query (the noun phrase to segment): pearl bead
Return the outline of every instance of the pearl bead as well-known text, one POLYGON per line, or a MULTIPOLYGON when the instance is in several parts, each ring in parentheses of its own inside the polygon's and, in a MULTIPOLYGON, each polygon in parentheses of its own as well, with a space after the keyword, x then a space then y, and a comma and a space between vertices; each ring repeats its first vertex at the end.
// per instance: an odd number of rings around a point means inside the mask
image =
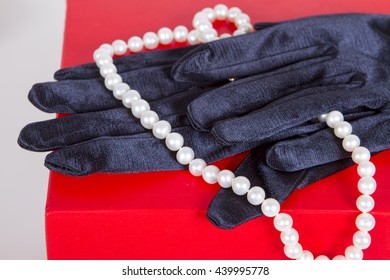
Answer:
POLYGON ((158 46, 159 42, 159 39, 157 35, 153 32, 146 32, 143 37, 143 39, 144 45, 146 49, 154 49, 158 46))
POLYGON ((337 111, 332 111, 328 113, 326 120, 327 125, 331 128, 334 128, 336 124, 336 123, 341 122, 344 120, 344 117, 341 112, 337 111))
POLYGON ((232 35, 228 33, 225 33, 221 34, 219 38, 222 39, 226 38, 230 38, 232 35))
POLYGON ((207 163, 202 159, 199 158, 192 160, 189 165, 189 172, 194 176, 201 176, 204 169, 207 165, 207 163))
POLYGON ((375 174, 376 170, 375 166, 372 162, 368 161, 367 161, 360 163, 358 166, 357 171, 360 177, 367 176, 372 176, 375 174))
POLYGON ((112 64, 113 62, 113 57, 108 54, 100 54, 98 58, 95 60, 97 65, 99 68, 106 64, 112 64))
POLYGON ((362 260, 363 258, 363 254, 362 250, 354 246, 350 246, 346 248, 345 252, 345 256, 347 260, 362 260))
POLYGON ((97 49, 102 50, 104 51, 111 56, 113 56, 114 52, 114 47, 113 49, 112 45, 106 43, 104 44, 103 44, 97 49))
POLYGON ((174 38, 176 42, 185 42, 187 40, 188 30, 185 26, 180 25, 176 27, 173 32, 174 34, 174 38))
POLYGON ((114 54, 117 55, 122 55, 126 53, 127 49, 127 45, 125 41, 121 40, 115 40, 112 44, 112 46, 114 50, 114 54))
POLYGON ((142 99, 137 99, 132 102, 131 109, 133 116, 137 118, 140 118, 142 113, 150 110, 150 106, 148 102, 142 99))
POLYGON ((159 139, 165 139, 167 136, 171 131, 171 124, 168 122, 164 120, 162 120, 155 123, 152 129, 153 136, 159 139))
POLYGON ((217 31, 214 29, 208 29, 202 32, 201 33, 200 38, 202 42, 207 43, 205 42, 210 42, 217 39, 218 37, 217 31))
POLYGON ((296 244, 299 240, 299 235, 297 231, 293 228, 291 228, 281 232, 280 237, 283 244, 288 245, 292 245, 296 244))
POLYGON ((326 119, 328 114, 326 113, 321 115, 317 118, 319 122, 326 122, 326 119))
POLYGON ((284 248, 284 252, 287 257, 293 259, 297 259, 301 257, 303 250, 303 249, 300 243, 296 243, 296 244, 289 246, 291 245, 285 245, 284 248))
POLYGON ((107 51, 103 49, 102 49, 98 48, 100 49, 95 50, 93 54, 93 58, 96 63, 100 57, 101 58, 102 56, 106 56, 107 55, 111 57, 110 53, 107 51))
POLYGON ((205 167, 202 172, 202 176, 204 180, 205 181, 210 184, 214 184, 217 183, 217 176, 220 171, 219 168, 213 165, 209 165, 205 167))
POLYGON ((219 20, 225 20, 227 18, 228 10, 227 6, 223 4, 217 4, 214 8, 215 13, 216 15, 216 19, 219 20))
POLYGON ((334 131, 335 136, 342 139, 346 137, 346 136, 351 134, 352 132, 352 128, 351 124, 345 121, 343 121, 335 124, 334 131))
POLYGON ((100 75, 105 78, 108 74, 117 73, 117 69, 115 65, 111 63, 107 63, 109 64, 105 64, 100 67, 100 75))
POLYGON ((330 259, 326 256, 324 255, 320 255, 316 257, 315 260, 328 260, 330 259))
POLYGON ((349 152, 353 152, 358 146, 359 148, 360 142, 360 141, 359 137, 353 134, 350 134, 345 137, 342 142, 343 149, 349 152))
POLYGON ((229 188, 232 186, 232 182, 235 177, 234 173, 229 170, 223 170, 219 172, 217 176, 217 180, 219 185, 224 188, 229 188))
POLYGON ((114 85, 121 83, 122 83, 122 79, 121 76, 115 73, 111 73, 113 74, 109 74, 105 77, 105 81, 104 82, 107 89, 112 90, 113 90, 114 85))
POLYGON ((235 21, 236 17, 242 13, 241 9, 240 9, 237 7, 233 7, 229 9, 227 15, 228 21, 233 22, 235 21))
POLYGON ((194 158, 194 152, 192 148, 188 147, 181 147, 176 154, 176 158, 179 163, 183 165, 186 165, 190 163, 194 158))
POLYGON ((144 44, 143 40, 140 37, 136 36, 132 36, 128 41, 128 47, 130 51, 135 53, 140 52, 143 48, 144 44))
POLYGON ((173 34, 172 30, 166 27, 162 27, 164 28, 159 29, 159 31, 157 32, 159 40, 162 45, 167 45, 171 43, 172 43, 173 39, 173 34))
POLYGON ((356 248, 361 249, 366 249, 370 246, 371 242, 371 237, 369 233, 367 232, 361 231, 357 231, 353 236, 353 243, 356 248))
POLYGON ((233 32, 233 36, 237 36, 241 35, 246 34, 246 31, 243 29, 240 28, 238 29, 233 32))
POLYGON ((313 260, 314 258, 313 254, 309 251, 307 250, 303 250, 301 256, 297 259, 300 260, 313 260))
POLYGON ((362 195, 360 196, 359 196, 356 202, 357 208, 362 212, 369 212, 374 208, 375 202, 374 200, 371 196, 367 195, 362 195))
POLYGON ((199 27, 198 26, 201 22, 208 21, 209 21, 207 14, 203 12, 200 12, 196 13, 193 19, 192 24, 195 29, 199 27))
POLYGON ((253 205, 259 205, 264 201, 265 197, 265 192, 263 188, 256 186, 254 186, 248 191, 247 198, 249 202, 253 205))
POLYGON ((207 15, 208 20, 211 22, 215 21, 216 17, 216 13, 215 13, 214 9, 210 8, 211 7, 207 7, 203 9, 202 12, 207 15))
POLYGON ((197 29, 198 31, 203 32, 208 29, 212 28, 212 24, 208 21, 202 21, 198 24, 197 29))
POLYGON ((147 129, 152 129, 155 123, 159 121, 159 117, 156 112, 149 110, 150 111, 145 111, 141 113, 140 120, 142 126, 147 129))
POLYGON ((237 28, 240 28, 241 25, 245 23, 250 23, 250 19, 248 15, 244 13, 240 13, 242 14, 237 15, 234 22, 235 22, 235 24, 237 28))
POLYGON ((375 226, 375 219, 371 214, 367 213, 363 213, 359 215, 358 215, 356 219, 355 223, 357 227, 360 231, 368 231, 372 230, 375 226))
POLYGON ((201 41, 200 42, 200 37, 201 33, 197 30, 193 30, 188 33, 188 35, 187 40, 190 45, 195 45, 200 43, 201 41))
POLYGON ((279 213, 280 209, 280 205, 278 201, 272 198, 268 198, 264 200, 264 201, 261 205, 261 209, 264 215, 268 217, 273 217, 277 215, 279 213))
POLYGON ((376 182, 374 178, 370 176, 365 176, 361 178, 360 179, 358 182, 358 190, 363 194, 370 195, 374 193, 376 189, 376 182))
POLYGON ((141 97, 138 91, 134 90, 129 90, 123 94, 122 101, 123 105, 127 108, 131 108, 134 101, 141 99, 141 97))
POLYGON ((183 136, 181 134, 174 132, 167 134, 166 140, 165 142, 168 149, 172 151, 177 151, 183 146, 184 142, 183 136))
POLYGON ((331 260, 346 260, 345 256, 340 255, 338 255, 336 256, 331 260))
POLYGON ((239 29, 244 31, 246 33, 252 32, 253 30, 253 26, 249 23, 245 23, 241 25, 239 29))
POLYGON ((354 149, 352 153, 352 159, 355 163, 359 164, 365 161, 369 161, 371 156, 371 155, 368 149, 364 147, 358 147, 354 149))
POLYGON ((233 192, 237 194, 238 195, 243 195, 247 193, 250 187, 250 183, 248 179, 246 177, 242 176, 236 176, 232 181, 232 186, 233 192))
POLYGON ((274 223, 274 227, 279 231, 284 231, 288 230, 292 227, 293 223, 293 221, 292 217, 288 214, 282 213, 280 213, 276 215, 273 222, 274 223))
POLYGON ((124 83, 118 83, 120 84, 115 84, 113 88, 113 94, 116 99, 121 100, 122 100, 124 93, 130 90, 130 86, 128 84, 124 83))

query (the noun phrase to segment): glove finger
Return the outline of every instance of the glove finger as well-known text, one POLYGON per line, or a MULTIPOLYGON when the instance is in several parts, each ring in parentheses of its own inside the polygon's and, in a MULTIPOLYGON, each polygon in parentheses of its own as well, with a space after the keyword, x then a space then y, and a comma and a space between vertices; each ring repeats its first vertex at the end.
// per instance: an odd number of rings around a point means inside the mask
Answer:
MULTIPOLYGON (((264 150, 261 152, 263 159, 259 159, 259 152, 251 153, 240 165, 235 172, 236 175, 246 176, 251 182, 252 186, 260 186, 265 190, 266 196, 274 198, 281 203, 296 189, 306 186, 352 165, 352 160, 348 159, 330 163, 325 165, 318 166, 303 170, 294 172, 286 172, 275 170, 263 163, 264 155, 264 150)), ((246 196, 238 196, 230 189, 225 189, 221 188, 210 204, 208 209, 207 216, 210 221, 218 227, 225 229, 231 229, 255 218, 263 215, 260 207, 251 205, 247 200, 246 196)))
MULTIPOLYGON (((267 153, 267 164, 271 167, 277 170, 292 172, 327 163, 350 157, 350 153, 345 151, 340 144, 341 140, 334 135, 332 129, 323 129, 309 136, 288 140, 278 142, 269 149, 267 153)), ((368 149, 373 153, 381 151, 390 148, 390 114, 379 113, 374 115, 368 116, 351 122, 353 129, 353 133, 359 136, 362 145, 368 149)))
MULTIPOLYGON (((46 121, 33 123, 26 126, 21 132, 19 136, 18 142, 20 146, 26 149, 34 151, 47 151, 78 143, 99 137, 108 136, 117 136, 130 135, 145 132, 138 119, 134 118, 130 110, 122 106, 121 108, 74 115, 46 121)), ((151 109, 155 111, 161 119, 168 121, 174 127, 178 127, 190 124, 186 116, 186 106, 190 102, 200 93, 196 90, 176 94, 175 96, 150 103, 151 109)))
POLYGON ((336 72, 335 67, 329 68, 323 64, 319 64, 308 67, 292 71, 275 74, 264 74, 246 78, 232 82, 201 95, 190 104, 188 108, 188 114, 191 121, 196 129, 207 131, 211 129, 212 125, 218 121, 235 117, 241 116, 258 109, 279 98, 289 95, 295 96, 295 92, 305 89, 306 90, 317 87, 315 90, 320 90, 325 91, 330 89, 325 86, 339 85, 339 88, 355 87, 361 84, 354 73, 345 73, 341 74, 336 72))
MULTIPOLYGON (((81 113, 116 108, 122 106, 120 101, 115 99, 112 95, 112 92, 105 88, 103 78, 93 78, 95 79, 75 80, 66 80, 54 82, 41 83, 33 86, 29 94, 29 99, 34 106, 45 112, 70 114, 81 113)), ((143 98, 149 101, 157 100, 195 87, 194 83, 180 83, 173 81, 170 75, 171 65, 156 66, 128 72, 122 74, 123 81, 129 84, 132 88, 140 92, 143 98)))
POLYGON ((310 89, 306 91, 304 90, 277 100, 258 110, 240 117, 233 118, 215 123, 211 131, 217 139, 223 143, 230 144, 246 141, 253 141, 264 139, 271 136, 276 133, 292 127, 296 127, 321 115, 330 111, 337 110, 344 112, 356 108, 363 107, 371 109, 378 109, 384 106, 388 99, 386 91, 390 91, 390 85, 384 84, 372 88, 368 87, 349 90, 337 89, 327 91, 326 93, 310 89))
POLYGON ((217 81, 226 80, 230 78, 238 78, 263 73, 294 64, 300 62, 312 63, 331 59, 336 55, 337 51, 334 47, 322 42, 314 37, 309 37, 303 29, 298 30, 283 28, 283 23, 255 32, 222 40, 218 40, 204 44, 191 51, 176 62, 172 70, 172 75, 176 81, 217 81))
MULTIPOLYGON (((145 52, 137 54, 133 54, 113 59, 118 73, 123 73, 136 70, 139 70, 143 68, 153 67, 161 65, 166 65, 175 63, 178 59, 196 47, 194 46, 187 47, 164 50, 158 50, 145 52)), ((59 81, 69 79, 87 79, 100 77, 100 72, 95 63, 89 63, 81 65, 62 69, 61 69, 54 73, 54 78, 59 81)))

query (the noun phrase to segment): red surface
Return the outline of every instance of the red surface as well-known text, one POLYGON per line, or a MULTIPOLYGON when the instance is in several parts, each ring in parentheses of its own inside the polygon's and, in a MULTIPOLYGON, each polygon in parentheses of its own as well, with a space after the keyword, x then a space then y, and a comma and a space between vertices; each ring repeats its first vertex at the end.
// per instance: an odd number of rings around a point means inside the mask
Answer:
MULTIPOLYGON (((216 228, 206 218, 207 206, 218 190, 217 185, 210 185, 184 171, 131 174, 107 175, 102 174, 83 177, 71 177, 51 172, 46 211, 47 254, 49 259, 285 259, 278 233, 273 227, 271 219, 261 217, 229 231, 216 228)), ((181 23, 189 27, 194 13, 207 6, 212 7, 221 1, 145 1, 113 0, 108 2, 99 0, 68 0, 67 14, 62 67, 90 62, 94 49, 101 44, 119 38, 126 39, 133 35, 141 35, 148 30, 156 31, 163 26, 172 28, 181 23)), ((293 194, 282 206, 282 211, 292 214, 294 221, 294 227, 299 231, 301 244, 315 254, 326 254, 332 257, 343 252, 350 243, 355 230, 354 221, 357 214, 355 200, 359 194, 356 188, 358 177, 354 166, 293 194)), ((387 0, 377 1, 346 1, 280 0, 276 1, 223 1, 228 7, 237 6, 250 15, 253 22, 284 20, 303 16, 330 13, 355 12, 390 13, 390 6, 387 0)), ((377 225, 372 233, 372 246, 364 251, 365 259, 390 259, 390 159, 390 149, 377 155, 372 160, 377 166, 378 189, 374 196, 377 205, 372 213, 376 217, 377 225)), ((240 155, 218 163, 218 167, 234 169, 244 155, 240 155)))

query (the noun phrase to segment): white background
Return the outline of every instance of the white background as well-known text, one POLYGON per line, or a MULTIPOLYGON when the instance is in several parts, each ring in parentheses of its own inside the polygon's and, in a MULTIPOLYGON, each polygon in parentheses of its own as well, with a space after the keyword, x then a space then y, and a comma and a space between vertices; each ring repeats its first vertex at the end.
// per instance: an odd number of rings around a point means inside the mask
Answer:
POLYGON ((27 123, 55 117, 41 112, 30 104, 27 98, 27 94, 34 83, 52 80, 53 74, 60 66, 66 5, 64 0, 0 0, 0 95, 0 259, 46 259, 44 223, 44 212, 47 188, 48 171, 43 165, 45 153, 35 153, 23 150, 16 143, 19 132, 27 123))

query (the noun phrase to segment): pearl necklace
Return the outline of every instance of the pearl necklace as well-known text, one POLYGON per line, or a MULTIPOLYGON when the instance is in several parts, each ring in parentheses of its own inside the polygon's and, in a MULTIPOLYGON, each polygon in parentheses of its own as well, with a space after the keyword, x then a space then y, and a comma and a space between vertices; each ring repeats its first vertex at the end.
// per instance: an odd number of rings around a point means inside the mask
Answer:
MULTIPOLYGON (((118 39, 111 44, 103 44, 94 52, 93 57, 104 80, 106 88, 112 91, 115 98, 122 100, 123 105, 131 110, 134 117, 139 118, 143 127, 150 130, 156 138, 164 140, 168 149, 175 152, 177 161, 183 165, 189 165, 189 172, 195 176, 201 176, 207 183, 212 184, 218 183, 223 188, 232 188, 234 193, 241 196, 246 195, 248 200, 252 205, 259 206, 265 216, 272 217, 275 228, 280 232, 280 238, 284 245, 284 253, 288 258, 302 260, 313 260, 314 256, 310 251, 304 250, 299 242, 299 233, 292 227, 293 223, 292 217, 285 213, 280 213, 280 205, 278 201, 272 198, 266 198, 264 190, 258 186, 251 187, 249 180, 243 176, 235 176, 230 170, 220 170, 216 165, 208 165, 202 158, 195 158, 193 149, 184 145, 184 140, 182 135, 176 132, 171 132, 171 124, 164 120, 159 120, 157 113, 151 110, 148 102, 142 99, 138 91, 131 89, 129 85, 123 82, 113 62, 113 55, 123 55, 127 52, 127 48, 134 53, 140 52, 143 48, 151 50, 156 48, 158 44, 167 45, 175 41, 181 43, 186 41, 191 45, 215 40, 232 36, 226 33, 219 36, 211 24, 216 20, 233 22, 238 29, 234 31, 233 36, 244 34, 253 31, 249 16, 236 7, 228 9, 224 4, 218 4, 213 8, 206 8, 195 14, 192 23, 195 29, 189 32, 185 26, 177 26, 173 31, 165 27, 158 30, 157 34, 153 32, 146 32, 143 37, 133 36, 126 42, 118 39)), ((358 165, 357 170, 360 177, 358 184, 358 189, 361 193, 356 202, 357 207, 362 213, 357 216, 355 223, 358 230, 353 236, 352 241, 353 245, 346 248, 344 255, 335 256, 332 260, 359 260, 363 259, 363 249, 368 248, 371 242, 369 231, 375 227, 375 218, 369 213, 374 207, 374 200, 370 195, 376 190, 376 180, 372 177, 375 173, 375 166, 370 160, 370 152, 364 147, 360 146, 360 139, 352 133, 352 126, 344 120, 342 113, 338 111, 332 111, 320 116, 318 120, 326 123, 329 127, 334 129, 335 136, 343 140, 342 145, 345 150, 352 153, 352 160, 358 165)), ((314 260, 329 260, 328 256, 320 255, 314 260)))

